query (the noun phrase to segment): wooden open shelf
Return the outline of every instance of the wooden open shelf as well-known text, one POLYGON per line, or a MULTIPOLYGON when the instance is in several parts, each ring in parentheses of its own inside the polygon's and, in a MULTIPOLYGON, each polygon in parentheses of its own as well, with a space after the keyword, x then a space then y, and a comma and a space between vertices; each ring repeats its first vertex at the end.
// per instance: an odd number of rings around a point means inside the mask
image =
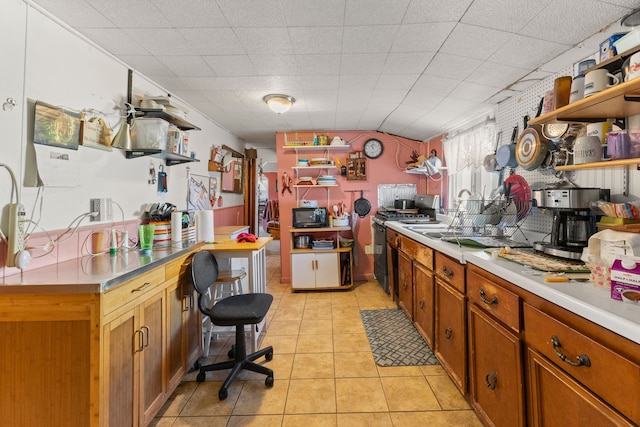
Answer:
POLYGON ((587 169, 600 168, 621 166, 630 165, 640 165, 640 158, 631 158, 629 159, 619 159, 607 161, 580 164, 574 165, 560 166, 556 166, 554 170, 565 171, 575 170, 582 169, 587 169))

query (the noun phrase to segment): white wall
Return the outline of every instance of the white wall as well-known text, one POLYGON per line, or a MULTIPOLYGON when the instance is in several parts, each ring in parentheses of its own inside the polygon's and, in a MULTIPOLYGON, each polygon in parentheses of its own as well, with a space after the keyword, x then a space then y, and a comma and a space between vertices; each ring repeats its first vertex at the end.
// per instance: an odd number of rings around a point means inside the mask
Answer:
MULTIPOLYGON (((0 15, 0 56, 3 60, 0 75, 0 105, 10 96, 18 102, 13 112, 0 109, 0 162, 10 166, 21 183, 25 170, 28 128, 33 125, 27 121, 28 99, 39 100, 73 110, 94 109, 105 113, 107 121, 114 128, 119 122, 119 108, 126 99, 128 67, 58 22, 19 0, 3 0, 0 15)), ((231 134, 184 102, 179 101, 189 109, 188 120, 203 130, 191 131, 189 151, 194 151, 199 161, 164 168, 168 175, 168 193, 157 193, 155 185, 148 185, 149 163, 153 161, 157 170, 163 161, 152 156, 126 160, 123 150, 108 152, 80 146, 78 152, 80 159, 80 186, 75 188, 61 188, 45 187, 43 202, 41 226, 48 230, 64 228, 77 216, 88 211, 90 197, 110 197, 124 209, 125 219, 139 218, 146 205, 159 201, 171 202, 182 209, 186 208, 187 172, 208 176, 207 163, 211 146, 224 144, 244 153, 244 142, 231 134)), ((167 91, 134 71, 133 84, 133 96, 167 96, 167 91)), ((10 202, 10 181, 7 172, 0 168, 0 207, 10 202)), ((37 188, 25 187, 21 184, 22 202, 30 212, 36 200, 37 188)), ((225 193, 225 207, 243 204, 243 195, 225 193)), ((120 213, 116 208, 114 220, 120 220, 120 213)))

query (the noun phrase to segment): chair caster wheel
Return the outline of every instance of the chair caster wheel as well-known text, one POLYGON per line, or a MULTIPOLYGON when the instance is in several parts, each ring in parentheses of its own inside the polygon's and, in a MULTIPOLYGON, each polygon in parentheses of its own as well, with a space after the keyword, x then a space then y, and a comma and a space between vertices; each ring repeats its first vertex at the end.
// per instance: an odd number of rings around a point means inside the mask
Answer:
POLYGON ((219 390, 218 397, 219 395, 219 400, 225 400, 227 398, 228 394, 226 389, 222 388, 219 390))
POLYGON ((269 388, 273 387, 274 383, 274 377, 272 376, 267 376, 265 380, 265 386, 269 387, 269 388))
POLYGON ((193 370, 199 370, 201 366, 200 360, 196 360, 196 361, 193 366, 193 370))
POLYGON ((273 359, 273 351, 271 351, 265 354, 265 358, 268 362, 269 361, 273 359))
POLYGON ((235 345, 232 345, 232 346, 228 353, 228 357, 232 359, 235 358, 235 345))
POLYGON ((196 381, 199 383, 204 381, 206 376, 206 373, 204 372, 199 372, 196 378, 196 381))

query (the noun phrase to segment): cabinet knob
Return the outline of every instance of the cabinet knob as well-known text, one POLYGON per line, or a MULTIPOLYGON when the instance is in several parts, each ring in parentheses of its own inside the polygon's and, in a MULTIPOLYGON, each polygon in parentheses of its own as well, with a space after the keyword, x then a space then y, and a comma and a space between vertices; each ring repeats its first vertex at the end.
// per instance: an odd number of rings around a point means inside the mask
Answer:
POLYGON ((496 388, 497 382, 497 376, 496 372, 491 372, 485 376, 485 378, 486 384, 489 389, 493 390, 496 388))
POLYGON ((451 278, 454 274, 453 270, 450 271, 446 266, 443 266, 442 272, 443 270, 443 275, 448 278, 451 278))
POLYGON ((444 335, 446 339, 451 339, 452 335, 452 329, 450 326, 445 329, 444 335))
POLYGON ((551 341, 555 354, 564 362, 576 367, 583 366, 588 367, 592 366, 589 357, 585 354, 581 354, 576 357, 577 362, 572 361, 567 356, 562 353, 560 349, 562 346, 558 337, 554 335, 551 337, 551 341))
POLYGON ((482 287, 479 292, 482 302, 488 305, 498 304, 498 297, 495 295, 489 300, 485 298, 486 293, 484 289, 482 287))

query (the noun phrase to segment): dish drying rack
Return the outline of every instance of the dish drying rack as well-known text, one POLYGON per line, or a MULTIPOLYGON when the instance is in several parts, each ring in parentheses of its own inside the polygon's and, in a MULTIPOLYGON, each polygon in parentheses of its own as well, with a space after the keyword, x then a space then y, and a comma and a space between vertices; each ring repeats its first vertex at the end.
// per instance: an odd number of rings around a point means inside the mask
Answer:
POLYGON ((456 208, 444 210, 451 220, 446 232, 442 233, 441 239, 446 241, 465 245, 485 247, 532 247, 531 243, 520 228, 530 211, 528 203, 521 200, 500 198, 484 206, 475 206, 468 208, 461 202, 456 208), (512 240, 517 232, 525 240, 521 241, 512 240))

